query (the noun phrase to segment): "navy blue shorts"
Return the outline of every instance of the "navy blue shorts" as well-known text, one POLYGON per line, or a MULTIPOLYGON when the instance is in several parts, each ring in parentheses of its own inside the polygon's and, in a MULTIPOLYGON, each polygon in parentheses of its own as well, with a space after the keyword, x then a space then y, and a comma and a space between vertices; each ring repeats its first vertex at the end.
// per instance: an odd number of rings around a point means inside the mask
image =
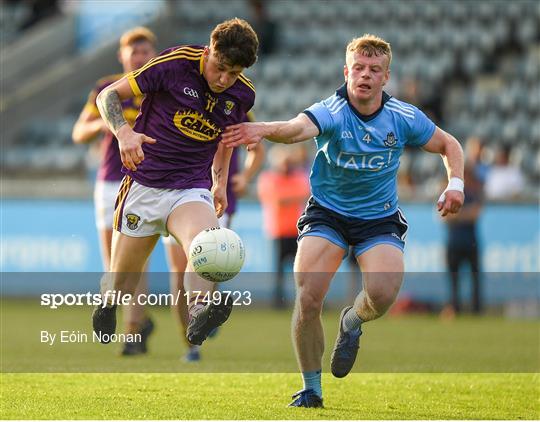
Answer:
POLYGON ((400 208, 395 213, 389 216, 377 219, 363 219, 350 217, 339 214, 320 205, 314 199, 310 197, 307 207, 298 222, 299 240, 305 236, 315 236, 324 238, 344 249, 344 257, 348 255, 349 246, 353 246, 353 251, 355 258, 378 244, 391 244, 403 251, 408 228, 408 224, 400 208))

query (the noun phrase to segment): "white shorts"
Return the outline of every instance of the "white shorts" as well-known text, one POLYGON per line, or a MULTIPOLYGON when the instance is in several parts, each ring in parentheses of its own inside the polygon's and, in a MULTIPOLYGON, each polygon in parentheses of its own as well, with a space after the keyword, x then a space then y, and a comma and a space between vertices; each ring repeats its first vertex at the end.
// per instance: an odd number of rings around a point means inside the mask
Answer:
MULTIPOLYGON (((225 213, 218 219, 220 227, 230 228, 230 222, 232 217, 233 216, 227 213, 225 213)), ((179 245, 179 244, 174 237, 174 236, 171 235, 166 237, 162 237, 162 241, 164 245, 179 245)))
POLYGON ((133 180, 129 175, 123 179, 118 196, 114 216, 114 229, 126 235, 134 237, 145 237, 157 234, 165 236, 169 235, 166 225, 169 216, 176 207, 189 202, 203 202, 214 210, 213 196, 209 190, 200 188, 186 189, 167 189, 146 187, 133 180))
POLYGON ((98 180, 95 185, 94 192, 94 205, 96 226, 98 230, 112 230, 113 226, 113 217, 115 206, 116 198, 118 194, 121 182, 122 181, 112 181, 98 180))

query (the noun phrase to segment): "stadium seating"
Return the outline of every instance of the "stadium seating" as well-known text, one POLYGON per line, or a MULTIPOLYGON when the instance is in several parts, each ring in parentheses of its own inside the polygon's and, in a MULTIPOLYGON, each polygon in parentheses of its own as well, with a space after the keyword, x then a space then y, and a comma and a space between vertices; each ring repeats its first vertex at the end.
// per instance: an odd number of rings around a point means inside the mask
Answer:
MULTIPOLYGON (((350 39, 363 33, 379 34, 392 44, 394 55, 390 93, 400 99, 404 80, 417 80, 426 103, 440 98, 443 119, 438 123, 464 142, 471 135, 480 135, 490 147, 511 143, 516 151, 512 156, 527 175, 533 197, 539 198, 535 188, 539 183, 540 140, 540 3, 534 0, 488 1, 443 0, 430 2, 421 0, 399 1, 311 0, 296 1, 270 0, 265 2, 269 18, 279 26, 276 53, 263 57, 247 75, 254 80, 257 90, 256 117, 261 120, 288 119, 314 102, 330 95, 342 83, 345 46, 350 39)), ((248 0, 231 0, 226 3, 216 0, 185 0, 173 3, 171 19, 180 23, 180 34, 206 34, 220 20, 234 16, 251 19, 251 12, 248 0)), ((442 166, 428 158, 423 158, 411 167, 413 181, 426 186, 438 180, 443 172, 442 166)), ((20 164, 25 143, 21 142, 2 158, 10 169, 20 164)), ((77 116, 65 114, 58 119, 73 120, 77 116)), ((178 43, 178 39, 169 39, 170 45, 178 43)), ((427 191, 423 186, 418 192, 427 191)))

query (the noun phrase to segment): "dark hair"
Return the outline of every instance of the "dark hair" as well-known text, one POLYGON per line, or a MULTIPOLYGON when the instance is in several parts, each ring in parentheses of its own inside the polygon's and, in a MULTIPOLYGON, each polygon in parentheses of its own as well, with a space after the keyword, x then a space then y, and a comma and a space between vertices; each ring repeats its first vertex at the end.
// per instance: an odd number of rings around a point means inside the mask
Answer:
POLYGON ((210 36, 211 46, 215 51, 216 55, 228 65, 233 66, 239 65, 245 68, 252 66, 257 61, 257 53, 259 42, 256 34, 250 24, 243 19, 235 18, 223 22, 216 26, 210 36))

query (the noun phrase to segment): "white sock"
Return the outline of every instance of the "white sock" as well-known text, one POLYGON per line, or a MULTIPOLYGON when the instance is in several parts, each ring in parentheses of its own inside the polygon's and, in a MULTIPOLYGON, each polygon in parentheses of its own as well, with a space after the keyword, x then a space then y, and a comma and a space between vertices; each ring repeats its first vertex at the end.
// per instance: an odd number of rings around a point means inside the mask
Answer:
POLYGON ((355 309, 351 308, 346 313, 343 319, 342 326, 345 332, 346 331, 353 331, 359 329, 363 321, 362 320, 357 314, 355 309))
POLYGON ((206 303, 202 301, 196 302, 194 301, 189 305, 188 310, 190 315, 194 315, 196 314, 206 306, 206 303))

